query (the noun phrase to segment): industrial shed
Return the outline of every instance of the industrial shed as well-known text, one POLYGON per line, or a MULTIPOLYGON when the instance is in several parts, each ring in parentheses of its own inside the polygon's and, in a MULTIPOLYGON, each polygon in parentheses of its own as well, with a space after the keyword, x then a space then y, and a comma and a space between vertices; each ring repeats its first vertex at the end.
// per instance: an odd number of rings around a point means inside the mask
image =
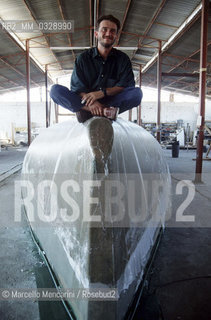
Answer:
POLYGON ((171 217, 165 221, 165 228, 156 241, 139 287, 134 292, 134 300, 130 302, 124 319, 142 320, 171 319, 196 320, 209 319, 211 314, 210 299, 210 226, 211 142, 211 91, 210 78, 211 56, 210 46, 211 42, 211 6, 209 0, 156 0, 152 1, 144 0, 80 0, 76 2, 71 0, 9 0, 0 2, 0 114, 2 119, 0 123, 0 173, 1 225, 0 230, 1 280, 0 319, 77 319, 65 299, 49 301, 37 301, 35 296, 28 301, 5 298, 2 292, 14 289, 18 290, 44 288, 59 288, 60 284, 57 280, 48 259, 39 247, 25 218, 19 226, 14 220, 19 192, 15 186, 19 179, 25 155, 31 143, 41 134, 45 127, 50 129, 62 120, 74 120, 75 114, 63 110, 50 99, 49 93, 51 85, 60 82, 62 77, 70 78, 77 57, 84 51, 97 45, 94 33, 96 22, 100 16, 112 14, 120 20, 121 27, 114 46, 128 55, 132 64, 136 85, 144 90, 151 87, 154 103, 143 100, 140 105, 124 114, 124 119, 146 129, 160 145, 171 174, 171 217), (195 103, 185 101, 178 104, 174 101, 177 94, 184 94, 188 97, 197 99, 195 103), (41 87, 39 103, 32 101, 32 89, 41 87), (25 102, 14 101, 15 93, 25 89, 25 102), (169 100, 164 102, 161 98, 161 89, 169 93, 169 100), (11 94, 11 98, 2 99, 5 94, 11 94))

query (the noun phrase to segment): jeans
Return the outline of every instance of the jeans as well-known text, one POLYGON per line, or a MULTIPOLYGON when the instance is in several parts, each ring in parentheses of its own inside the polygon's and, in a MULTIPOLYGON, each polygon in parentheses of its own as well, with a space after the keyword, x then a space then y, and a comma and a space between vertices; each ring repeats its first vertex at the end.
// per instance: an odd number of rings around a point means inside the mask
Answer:
MULTIPOLYGON (((140 104, 142 97, 142 90, 138 87, 128 87, 124 88, 122 92, 113 96, 108 96, 98 100, 98 101, 107 106, 119 107, 119 112, 120 113, 138 106, 140 104)), ((50 92, 50 96, 55 103, 73 112, 77 112, 84 106, 81 102, 81 97, 76 93, 61 85, 56 84, 52 86, 50 92)))

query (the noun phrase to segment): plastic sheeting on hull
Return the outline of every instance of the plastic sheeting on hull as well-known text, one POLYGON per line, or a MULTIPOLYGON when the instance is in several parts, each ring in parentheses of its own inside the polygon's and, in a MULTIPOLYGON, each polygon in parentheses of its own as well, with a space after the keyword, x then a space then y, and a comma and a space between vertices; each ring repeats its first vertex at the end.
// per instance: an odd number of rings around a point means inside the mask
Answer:
POLYGON ((113 123, 104 118, 92 118, 84 124, 80 124, 73 120, 56 125, 45 130, 33 141, 25 157, 22 173, 23 180, 26 188, 23 197, 28 218, 31 224, 32 229, 45 253, 55 273, 62 288, 73 290, 94 288, 98 289, 117 289, 118 297, 115 301, 95 301, 81 297, 67 300, 79 320, 102 319, 123 319, 140 283, 152 249, 160 229, 164 224, 165 216, 169 208, 170 182, 170 175, 160 146, 157 142, 147 131, 135 124, 119 119, 113 123))

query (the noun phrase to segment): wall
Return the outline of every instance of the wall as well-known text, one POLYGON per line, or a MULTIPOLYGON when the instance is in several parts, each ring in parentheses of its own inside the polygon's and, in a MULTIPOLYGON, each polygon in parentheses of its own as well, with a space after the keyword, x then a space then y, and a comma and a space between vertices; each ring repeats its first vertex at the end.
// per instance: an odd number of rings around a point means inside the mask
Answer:
MULTIPOLYGON (((0 138, 2 139, 6 137, 11 138, 12 136, 12 122, 14 126, 15 127, 27 128, 27 108, 26 103, 22 102, 4 102, 0 104, 0 138)), ((31 115, 32 127, 45 127, 45 121, 46 117, 45 112, 45 102, 31 102, 31 115)), ((51 114, 52 120, 50 121, 55 121, 54 110, 51 114)), ((52 106, 53 109, 53 103, 52 106)))
MULTIPOLYGON (((11 123, 15 123, 15 127, 26 127, 27 119, 26 107, 26 103, 20 102, 3 102, 0 106, 0 138, 2 138, 6 135, 11 138, 12 131, 11 127, 11 123)), ((194 130, 196 126, 197 115, 198 107, 198 103, 194 103, 168 102, 161 102, 161 122, 175 122, 179 119, 183 120, 186 125, 187 121, 191 126, 191 130, 194 130)), ((31 116, 32 126, 37 127, 45 127, 45 102, 31 102, 31 116)), ((156 102, 150 102, 144 101, 142 104, 142 118, 143 122, 156 122, 156 102)), ((211 121, 211 103, 209 100, 206 104, 206 119, 211 121)), ((54 111, 54 104, 52 104, 51 123, 55 122, 54 111)), ((133 120, 137 118, 137 114, 136 109, 133 109, 133 120)), ((125 119, 128 119, 128 113, 126 112, 120 116, 125 119)), ((62 121, 65 120, 69 120, 69 117, 60 117, 62 121)), ((66 113, 65 109, 62 110, 66 113)))
MULTIPOLYGON (((161 102, 161 122, 175 122, 180 119, 182 119, 185 125, 189 123, 192 131, 196 128, 196 123, 198 115, 198 110, 199 106, 197 103, 167 102, 161 102)), ((156 122, 157 114, 157 107, 156 102, 152 102, 144 101, 142 105, 141 117, 143 122, 156 122)), ((205 119, 211 121, 211 103, 209 100, 206 104, 206 115, 205 119)), ((137 112, 135 108, 133 111, 132 120, 137 119, 137 112)), ((125 113, 123 117, 128 120, 128 113, 125 113)))

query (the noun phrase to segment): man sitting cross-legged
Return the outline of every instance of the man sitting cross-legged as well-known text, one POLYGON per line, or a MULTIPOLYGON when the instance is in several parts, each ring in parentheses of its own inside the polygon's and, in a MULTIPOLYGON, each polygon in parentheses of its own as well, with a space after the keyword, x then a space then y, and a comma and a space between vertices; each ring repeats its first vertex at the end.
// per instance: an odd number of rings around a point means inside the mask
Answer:
POLYGON ((63 86, 56 84, 51 87, 50 95, 54 102, 76 113, 79 122, 83 122, 94 116, 103 116, 115 120, 118 114, 138 106, 142 98, 142 92, 140 88, 135 87, 135 83, 130 60, 126 54, 112 47, 117 38, 120 27, 120 21, 111 15, 98 18, 95 34, 97 41, 97 47, 89 49, 79 55, 75 62, 75 65, 71 79, 71 90, 63 86))

